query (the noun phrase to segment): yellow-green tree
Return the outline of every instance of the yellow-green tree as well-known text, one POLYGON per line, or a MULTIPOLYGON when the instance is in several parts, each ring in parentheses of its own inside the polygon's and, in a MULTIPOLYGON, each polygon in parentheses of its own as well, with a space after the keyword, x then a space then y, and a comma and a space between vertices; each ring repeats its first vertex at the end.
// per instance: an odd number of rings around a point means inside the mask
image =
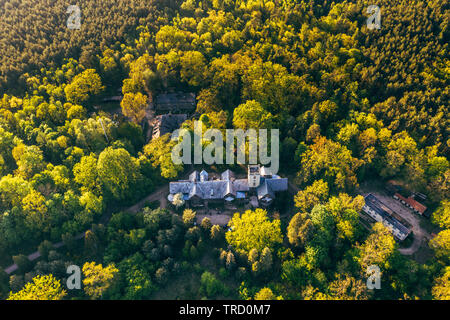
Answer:
POLYGON ((344 193, 340 193, 338 197, 331 197, 326 205, 329 211, 333 215, 336 225, 338 238, 353 240, 357 234, 360 227, 359 218, 359 213, 364 205, 364 198, 359 195, 354 198, 344 193))
POLYGON ((71 83, 67 85, 64 89, 66 97, 68 101, 74 104, 81 104, 86 101, 93 96, 98 94, 104 90, 100 77, 97 73, 95 69, 88 69, 74 77, 71 83))
POLYGON ((11 151, 13 156, 16 161, 17 167, 16 173, 26 178, 31 178, 32 176, 45 168, 45 164, 42 152, 38 146, 27 146, 23 144, 20 144, 11 151))
POLYGON ((236 213, 228 224, 231 230, 226 233, 226 239, 236 250, 248 254, 250 250, 255 249, 259 252, 262 252, 265 247, 272 249, 282 243, 283 237, 282 233, 281 233, 280 220, 277 219, 270 221, 267 215, 267 211, 259 208, 258 207, 255 211, 249 210, 242 214, 236 213))
POLYGON ((135 123, 137 124, 141 123, 145 116, 146 115, 145 110, 148 105, 148 101, 147 96, 139 92, 135 94, 133 93, 126 93, 121 102, 122 111, 125 116, 132 118, 135 123))
POLYGON ((274 118, 272 114, 264 109, 259 102, 253 100, 249 100, 235 108, 233 114, 233 125, 237 128, 246 130, 252 128, 252 129, 267 128, 271 128, 274 118))
POLYGON ((432 289, 433 298, 436 300, 450 300, 450 267, 446 267, 442 276, 437 278, 434 285, 432 289))
POLYGON ((394 238, 389 229, 380 222, 376 222, 372 228, 373 232, 359 248, 360 254, 358 260, 364 274, 367 270, 367 267, 371 265, 376 265, 382 269, 388 269, 390 266, 390 260, 393 256, 396 250, 396 243, 394 238))
POLYGON ((88 262, 84 264, 82 269, 84 277, 83 281, 84 289, 85 293, 93 299, 97 299, 102 298, 105 292, 114 285, 114 281, 117 279, 118 271, 114 264, 111 264, 106 267, 103 267, 102 264, 97 264, 94 262, 88 262))
POLYGON ((75 164, 73 168, 74 179, 78 184, 82 185, 82 190, 95 190, 97 186, 97 180, 98 176, 97 169, 97 160, 94 154, 82 157, 79 163, 75 164))
POLYGON ((163 136, 152 140, 149 144, 144 147, 144 151, 145 155, 149 156, 152 162, 152 167, 160 167, 161 172, 161 176, 165 178, 176 178, 179 172, 183 171, 183 165, 174 164, 171 156, 172 148, 176 145, 176 141, 170 141, 170 133, 163 136))
POLYGON ((330 299, 337 300, 366 300, 368 297, 367 286, 362 280, 358 280, 353 277, 346 274, 345 275, 337 274, 336 279, 330 283, 329 288, 331 295, 330 299))
POLYGON ((444 259, 450 259, 450 229, 447 229, 440 232, 432 239, 431 239, 429 243, 431 248, 435 251, 437 257, 444 259))
POLYGON ((318 137, 313 144, 309 146, 308 150, 302 154, 301 164, 302 168, 297 177, 298 181, 305 183, 315 180, 319 177, 324 179, 328 184, 331 189, 344 190, 351 190, 359 185, 356 174, 363 161, 353 157, 351 151, 337 142, 330 140, 325 137, 318 137))
POLYGON ((42 276, 37 276, 33 278, 32 282, 27 283, 23 289, 16 293, 10 293, 8 300, 62 300, 67 293, 66 291, 62 289, 60 281, 54 278, 52 274, 42 276))
POLYGON ((47 215, 47 207, 45 203, 45 197, 38 192, 34 190, 22 199, 22 207, 25 214, 26 212, 26 220, 28 225, 32 228, 36 228, 42 231, 47 231, 50 226, 47 221, 49 218, 47 215))
POLYGON ((278 297, 274 294, 270 288, 264 287, 266 288, 263 288, 258 292, 255 294, 254 300, 281 300, 283 299, 282 296, 278 296, 278 297))
POLYGON ((432 219, 433 222, 443 228, 450 228, 450 201, 448 200, 444 200, 438 208, 433 212, 432 219))
POLYGON ((126 150, 121 148, 115 149, 109 147, 103 151, 99 156, 97 167, 99 178, 106 190, 110 192, 115 199, 123 199, 130 195, 131 189, 141 177, 138 166, 135 161, 126 150))
POLYGON ((296 213, 292 218, 289 224, 287 229, 287 233, 288 239, 291 245, 298 247, 303 247, 313 235, 314 229, 313 223, 306 213, 296 213))
POLYGON ((298 192, 294 197, 295 206, 303 212, 309 212, 315 205, 320 204, 326 201, 328 197, 329 191, 328 184, 321 179, 316 181, 310 186, 306 187, 306 189, 298 192))
POLYGON ((206 61, 201 52, 195 51, 188 51, 183 54, 180 60, 181 64, 180 76, 182 81, 186 82, 190 85, 195 86, 199 86, 204 83, 204 78, 205 70, 207 69, 206 65, 206 61))
POLYGON ((6 175, 8 176, 3 176, 0 180, 0 201, 1 205, 7 207, 11 206, 11 207, 20 205, 22 201, 33 189, 30 182, 19 176, 6 175))

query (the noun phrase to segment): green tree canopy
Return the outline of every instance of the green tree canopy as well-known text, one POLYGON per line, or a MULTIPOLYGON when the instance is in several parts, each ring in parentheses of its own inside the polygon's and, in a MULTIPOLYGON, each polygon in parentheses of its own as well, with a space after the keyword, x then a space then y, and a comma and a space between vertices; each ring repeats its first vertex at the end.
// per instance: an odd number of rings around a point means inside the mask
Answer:
POLYGON ((228 224, 231 230, 226 233, 226 241, 237 250, 248 254, 254 248, 260 252, 266 247, 273 250, 282 243, 283 238, 280 226, 280 220, 275 219, 271 222, 267 216, 267 211, 259 208, 254 211, 248 210, 242 214, 236 213, 228 224))
POLYGON ((122 111, 124 115, 133 119, 136 124, 140 124, 146 115, 145 110, 148 106, 147 97, 139 92, 135 94, 133 93, 126 93, 123 98, 121 102, 122 111))
POLYGON ((105 189, 116 199, 124 199, 130 195, 137 183, 141 177, 138 167, 135 161, 126 150, 121 148, 114 149, 108 146, 99 156, 97 167, 99 178, 105 189))
POLYGON ((396 251, 397 246, 394 237, 388 228, 384 226, 381 222, 376 222, 372 228, 373 232, 359 248, 359 252, 358 261, 362 269, 362 274, 366 272, 368 266, 373 265, 377 265, 381 269, 389 269, 391 266, 391 261, 396 251))
POLYGON ((68 101, 75 104, 81 104, 85 102, 90 98, 98 94, 104 90, 100 77, 97 73, 95 69, 88 69, 74 77, 71 83, 67 85, 64 89, 66 96, 68 101))
POLYGON ((234 110, 233 117, 233 123, 234 127, 239 128, 245 130, 250 129, 271 128, 274 120, 273 115, 265 110, 260 104, 260 103, 254 100, 248 100, 248 101, 240 105, 234 110))

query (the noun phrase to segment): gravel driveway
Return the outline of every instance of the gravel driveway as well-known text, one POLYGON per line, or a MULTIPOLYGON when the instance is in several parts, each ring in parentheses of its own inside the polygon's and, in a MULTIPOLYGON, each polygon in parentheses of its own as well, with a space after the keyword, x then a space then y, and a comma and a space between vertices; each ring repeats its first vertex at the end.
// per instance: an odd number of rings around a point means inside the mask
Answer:
MULTIPOLYGON (((412 245, 408 248, 399 248, 400 253, 404 255, 413 255, 420 247, 423 241, 427 241, 433 237, 430 234, 420 226, 420 221, 421 217, 410 209, 403 205, 400 201, 396 200, 390 196, 383 192, 379 191, 369 191, 374 195, 393 211, 410 224, 414 239, 412 245)), ((370 192, 365 191, 363 194, 365 196, 370 192)))

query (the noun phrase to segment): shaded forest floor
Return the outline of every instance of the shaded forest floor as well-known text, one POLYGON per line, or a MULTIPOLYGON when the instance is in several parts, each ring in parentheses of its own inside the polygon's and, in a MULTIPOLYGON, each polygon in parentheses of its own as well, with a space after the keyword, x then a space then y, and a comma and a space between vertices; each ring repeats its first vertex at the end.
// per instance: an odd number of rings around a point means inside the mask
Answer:
MULTIPOLYGON (((225 290, 231 293, 238 292, 239 282, 232 276, 220 277, 219 270, 218 257, 215 256, 214 250, 215 246, 208 245, 205 249, 203 254, 198 263, 193 264, 192 269, 194 270, 183 271, 178 274, 172 274, 168 283, 156 292, 149 298, 152 300, 196 300, 205 299, 206 297, 199 294, 201 285, 201 277, 204 271, 212 272, 229 290, 225 290)), ((214 297, 208 297, 208 299, 220 300, 225 299, 238 299, 238 297, 232 294, 227 296, 224 292, 214 297)))

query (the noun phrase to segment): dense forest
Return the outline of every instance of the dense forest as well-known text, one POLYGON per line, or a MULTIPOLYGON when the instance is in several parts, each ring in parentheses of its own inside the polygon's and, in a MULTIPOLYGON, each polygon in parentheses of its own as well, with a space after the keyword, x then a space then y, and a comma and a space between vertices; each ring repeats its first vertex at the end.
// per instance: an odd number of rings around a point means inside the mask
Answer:
POLYGON ((61 65, 64 59, 69 57, 78 59, 86 67, 92 67, 98 64, 95 56, 117 41, 131 41, 139 34, 136 30, 136 26, 143 25, 151 26, 156 30, 158 25, 163 25, 168 22, 164 12, 172 11, 164 1, 146 1, 142 0, 122 1, 105 0, 101 1, 86 0, 76 1, 81 11, 81 29, 74 31, 67 28, 66 22, 71 14, 67 12, 68 6, 67 1, 55 0, 0 0, 0 31, 2 35, 0 42, 0 89, 18 92, 25 88, 25 82, 29 73, 33 74, 43 68, 53 67, 61 65))
MULTIPOLYGON (((192 0, 180 1, 78 1, 82 11, 82 29, 73 31, 66 28, 66 2, 55 0, 0 0, 0 221, 0 297, 7 299, 212 299, 450 299, 450 251, 449 78, 449 5, 445 0, 376 1, 381 10, 381 28, 370 30, 366 26, 368 1, 350 0, 335 3, 331 1, 192 0), (193 131, 193 119, 201 119, 205 128, 280 128, 280 174, 287 176, 299 191, 292 197, 287 195, 268 209, 240 210, 230 219, 228 230, 213 224, 207 216, 197 225, 195 210, 169 204, 165 209, 157 202, 149 202, 131 214, 127 208, 192 170, 191 166, 174 165, 169 154, 176 143, 167 135, 148 141, 142 123, 147 105, 160 93, 173 90, 197 93, 197 108, 194 118, 183 123, 182 127, 193 131), (401 245, 380 222, 367 231, 358 220, 365 199, 357 193, 360 186, 368 181, 387 181, 392 179, 428 196, 428 205, 433 214, 427 224, 436 234, 426 245, 427 259, 416 259, 398 252, 401 245), (367 266, 375 264, 382 268, 382 290, 368 290, 365 283, 367 266), (83 290, 67 290, 67 267, 71 265, 80 265, 83 275, 83 290), (102 104, 102 100, 120 90, 124 96, 120 106, 102 104), (38 249, 41 258, 31 262, 26 255, 38 249), (4 270, 14 262, 19 269, 9 274, 4 270)), ((226 166, 215 166, 207 170, 221 170, 226 166)))

